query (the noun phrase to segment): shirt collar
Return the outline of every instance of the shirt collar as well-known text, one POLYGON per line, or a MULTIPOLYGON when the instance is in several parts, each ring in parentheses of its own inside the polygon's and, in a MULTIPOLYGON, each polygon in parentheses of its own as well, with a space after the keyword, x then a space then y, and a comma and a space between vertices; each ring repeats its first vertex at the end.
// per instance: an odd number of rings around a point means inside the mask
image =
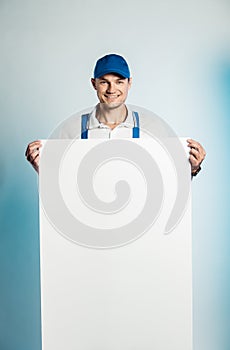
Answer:
MULTIPOLYGON (((104 124, 99 122, 97 118, 96 117, 96 112, 97 106, 95 106, 95 107, 89 115, 89 129, 94 129, 102 127, 109 127, 104 124)), ((118 127, 124 126, 125 127, 133 128, 134 126, 134 122, 132 112, 127 105, 126 106, 128 113, 127 117, 125 121, 118 125, 118 127)))

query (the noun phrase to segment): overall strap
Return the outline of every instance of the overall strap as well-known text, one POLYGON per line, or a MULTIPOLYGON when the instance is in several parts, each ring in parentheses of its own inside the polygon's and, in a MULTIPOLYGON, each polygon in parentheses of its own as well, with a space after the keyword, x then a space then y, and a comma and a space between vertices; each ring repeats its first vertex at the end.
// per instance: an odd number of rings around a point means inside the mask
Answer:
POLYGON ((85 114, 81 116, 81 139, 88 139, 88 126, 89 114, 85 114))
POLYGON ((139 138, 140 136, 140 127, 139 116, 137 112, 134 111, 132 112, 134 121, 133 134, 133 138, 139 138))

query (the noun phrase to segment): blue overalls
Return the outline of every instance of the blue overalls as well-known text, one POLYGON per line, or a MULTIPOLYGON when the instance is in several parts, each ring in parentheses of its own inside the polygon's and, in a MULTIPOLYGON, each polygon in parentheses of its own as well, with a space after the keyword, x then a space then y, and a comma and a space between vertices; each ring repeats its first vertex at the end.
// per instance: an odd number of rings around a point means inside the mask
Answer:
MULTIPOLYGON (((88 128, 89 114, 85 114, 81 116, 81 139, 88 139, 88 128)), ((132 134, 132 138, 139 138, 140 136, 140 126, 139 117, 138 113, 133 111, 132 113, 134 122, 133 132, 132 134)))

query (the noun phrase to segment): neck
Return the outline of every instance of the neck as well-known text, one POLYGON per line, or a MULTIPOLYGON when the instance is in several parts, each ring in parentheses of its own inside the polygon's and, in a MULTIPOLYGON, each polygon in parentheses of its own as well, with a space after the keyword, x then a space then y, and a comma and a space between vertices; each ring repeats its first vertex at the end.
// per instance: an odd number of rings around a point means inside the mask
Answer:
POLYGON ((105 124, 111 124, 117 125, 121 123, 126 119, 127 115, 127 109, 125 105, 126 104, 118 105, 120 106, 115 106, 111 108, 111 106, 107 106, 106 104, 100 103, 97 107, 96 116, 99 121, 105 124))

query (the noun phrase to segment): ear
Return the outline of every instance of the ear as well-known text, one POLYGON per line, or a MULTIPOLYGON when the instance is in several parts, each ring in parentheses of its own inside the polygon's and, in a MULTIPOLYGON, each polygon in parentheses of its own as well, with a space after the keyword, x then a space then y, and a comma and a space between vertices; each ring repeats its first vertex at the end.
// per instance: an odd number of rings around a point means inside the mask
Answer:
POLYGON ((91 82, 94 89, 97 90, 96 87, 96 80, 93 78, 91 78, 91 82))
POLYGON ((129 90, 131 88, 132 82, 132 77, 130 77, 128 81, 129 85, 129 90))

